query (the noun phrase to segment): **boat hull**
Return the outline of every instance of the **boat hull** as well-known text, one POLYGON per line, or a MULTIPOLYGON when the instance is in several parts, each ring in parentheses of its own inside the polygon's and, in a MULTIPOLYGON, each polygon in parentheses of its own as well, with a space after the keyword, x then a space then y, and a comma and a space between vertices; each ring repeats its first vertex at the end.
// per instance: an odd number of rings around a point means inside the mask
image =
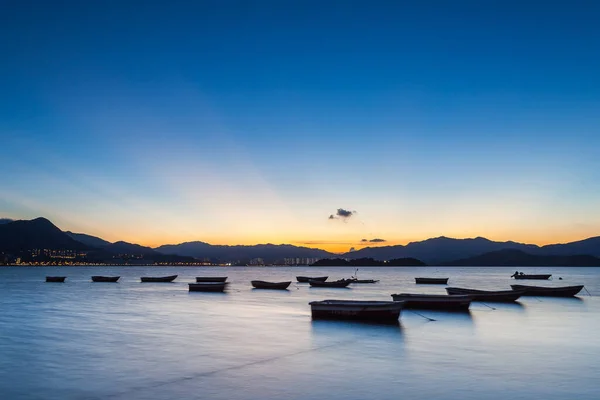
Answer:
POLYGON ((549 274, 540 274, 536 275, 528 274, 530 275, 524 274, 522 275, 513 275, 514 278, 518 280, 547 280, 553 275, 549 274))
POLYGON ((311 287, 316 287, 337 288, 346 288, 353 281, 349 280, 343 280, 326 282, 316 281, 310 280, 309 283, 311 287))
POLYGON ((392 294, 393 301, 403 301, 405 309, 422 309, 433 310, 456 311, 467 311, 469 308, 472 300, 470 296, 466 295, 426 295, 404 294, 392 294))
POLYGON ((328 276, 320 277, 312 277, 300 276, 296 276, 297 282, 308 283, 310 280, 324 282, 328 279, 328 276))
POLYGON ((174 276, 158 277, 141 277, 141 282, 172 282, 176 279, 178 275, 172 275, 174 276))
POLYGON ((252 286, 257 289, 283 290, 287 290, 291 283, 291 281, 283 282, 270 282, 253 280, 251 283, 252 286))
POLYGON ((432 278, 416 277, 415 280, 416 284, 447 284, 449 278, 432 278))
POLYGON ((203 282, 199 283, 189 283, 189 292, 223 292, 228 284, 229 283, 223 282, 203 282))
POLYGON ((387 323, 397 323, 399 317, 404 304, 400 302, 370 301, 346 301, 326 300, 324 301, 318 301, 309 303, 311 307, 312 318, 317 320, 348 320, 365 321, 387 323))
POLYGON ((503 291, 487 291, 471 289, 456 288, 452 287, 445 288, 449 295, 469 295, 473 301, 490 302, 514 302, 523 295, 524 291, 511 290, 503 291))
POLYGON ((523 296, 532 296, 555 297, 572 297, 579 293, 583 289, 583 285, 560 287, 542 287, 538 286, 518 285, 510 285, 515 290, 523 291, 523 296))
POLYGON ((196 281, 197 283, 206 282, 225 282, 227 279, 227 277, 196 277, 196 281))
POLYGON ((350 282, 352 283, 363 284, 370 284, 379 282, 379 280, 363 279, 365 280, 358 279, 354 279, 350 282))
POLYGON ((111 277, 103 276, 92 276, 92 278, 91 278, 93 282, 118 282, 118 281, 120 278, 120 276, 111 277))
POLYGON ((60 283, 65 282, 66 277, 52 276, 47 276, 46 278, 46 282, 56 282, 60 283))

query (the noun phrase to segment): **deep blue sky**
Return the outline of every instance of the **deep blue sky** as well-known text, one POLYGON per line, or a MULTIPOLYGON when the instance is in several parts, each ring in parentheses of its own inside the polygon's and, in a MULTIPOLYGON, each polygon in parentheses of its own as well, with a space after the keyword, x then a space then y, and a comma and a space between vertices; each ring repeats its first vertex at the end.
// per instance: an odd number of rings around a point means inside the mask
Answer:
POLYGON ((263 2, 3 1, 0 6, 0 133, 2 141, 0 217, 27 218, 44 215, 66 228, 148 244, 188 240, 234 243, 276 242, 313 243, 342 249, 362 238, 382 237, 394 244, 439 235, 462 237, 478 235, 543 243, 600 234, 600 22, 599 1, 421 1, 417 2, 287 1, 263 2), (345 222, 326 218, 341 207, 358 212, 345 222))

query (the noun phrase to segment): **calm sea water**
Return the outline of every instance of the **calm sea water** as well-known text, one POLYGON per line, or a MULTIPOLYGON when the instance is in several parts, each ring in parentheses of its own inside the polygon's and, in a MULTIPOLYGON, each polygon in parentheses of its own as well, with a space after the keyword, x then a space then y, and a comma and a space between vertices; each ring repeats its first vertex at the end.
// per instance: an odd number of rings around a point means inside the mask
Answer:
POLYGON ((556 280, 537 284, 558 285, 585 284, 592 297, 584 291, 575 299, 524 298, 516 304, 473 304, 469 315, 422 311, 421 316, 407 310, 402 313, 399 326, 381 326, 327 321, 311 322, 308 301, 328 299, 372 299, 391 300, 390 293, 445 293, 444 286, 414 285, 414 276, 449 276, 451 286, 508 289, 513 268, 361 268, 358 277, 382 280, 377 284, 354 285, 348 289, 325 289, 294 283, 287 292, 252 290, 249 280, 293 280, 296 275, 329 275, 331 280, 353 275, 353 268, 246 268, 66 267, 58 268, 0 267, 0 399, 367 399, 599 399, 600 343, 600 275, 599 268, 518 268, 529 273, 552 272, 556 280), (189 293, 186 285, 200 275, 227 275, 231 284, 226 294, 189 293), (174 283, 139 283, 139 276, 180 274, 174 283), (120 283, 91 283, 90 275, 121 275, 120 283), (45 275, 68 275, 65 284, 43 283, 45 275))

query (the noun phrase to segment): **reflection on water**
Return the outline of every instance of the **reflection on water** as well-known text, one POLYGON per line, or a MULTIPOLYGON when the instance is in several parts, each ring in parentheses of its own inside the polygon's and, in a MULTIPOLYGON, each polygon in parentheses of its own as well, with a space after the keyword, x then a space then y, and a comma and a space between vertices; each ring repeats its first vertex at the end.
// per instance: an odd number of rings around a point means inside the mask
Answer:
MULTIPOLYGON (((349 288, 316 288, 296 283, 286 291, 252 289, 250 281, 260 275, 274 281, 290 280, 297 275, 350 276, 355 269, 272 268, 268 269, 227 268, 230 284, 224 293, 189 292, 187 282, 195 282, 195 276, 215 275, 215 268, 80 267, 72 268, 0 268, 0 399, 207 399, 391 399, 406 398, 457 399, 598 399, 597 372, 600 367, 600 298, 583 296, 573 299, 521 297, 518 303, 473 303, 470 312, 459 313, 425 310, 403 310, 399 323, 392 326, 345 321, 311 321, 309 301, 330 299, 390 300, 390 293, 407 292, 445 294, 444 285, 415 285, 413 277, 426 274, 427 268, 368 268, 364 278, 380 279, 380 283, 349 288), (174 283, 139 284, 139 276, 176 274, 180 275, 174 283), (104 285, 90 282, 90 275, 122 275, 118 284, 104 285), (45 284, 45 275, 68 275, 65 284, 45 284)), ((511 270, 502 268, 475 269, 448 268, 443 270, 455 285, 492 290, 509 286, 511 270)), ((563 277, 561 285, 584 283, 593 294, 600 294, 600 268, 570 268, 550 271, 563 277)))

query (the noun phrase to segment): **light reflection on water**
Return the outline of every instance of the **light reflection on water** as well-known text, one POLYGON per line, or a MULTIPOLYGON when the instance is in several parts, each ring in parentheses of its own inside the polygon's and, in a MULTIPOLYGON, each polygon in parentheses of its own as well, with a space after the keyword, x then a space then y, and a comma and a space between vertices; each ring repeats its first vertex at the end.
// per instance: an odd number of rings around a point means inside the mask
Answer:
MULTIPOLYGON (((446 269, 388 268, 360 269, 361 278, 381 279, 379 284, 354 285, 347 289, 314 288, 294 282, 287 291, 257 290, 250 287, 250 279, 281 281, 293 279, 297 275, 329 275, 333 280, 354 274, 354 269, 271 268, 267 269, 231 268, 76 268, 0 268, 0 399, 163 399, 179 397, 189 399, 248 399, 281 398, 306 399, 425 398, 448 399, 535 399, 600 399, 600 392, 595 382, 600 364, 600 299, 582 294, 576 299, 526 298, 515 304, 473 303, 470 313, 449 313, 420 310, 402 312, 399 324, 393 326, 331 321, 311 321, 308 301, 338 298, 390 300, 390 293, 410 292, 444 293, 444 285, 415 285, 413 278, 420 275, 451 276, 451 286, 508 289, 513 268, 450 268, 446 269), (188 293, 186 285, 200 275, 221 275, 225 272, 231 283, 227 293, 188 293), (181 274, 174 283, 139 283, 139 275, 168 275, 181 274), (122 275, 118 284, 89 282, 91 274, 122 275), (68 275, 65 284, 44 283, 44 275, 68 275)), ((600 269, 590 268, 545 269, 565 279, 534 284, 553 285, 585 284, 590 293, 600 295, 600 269)))

